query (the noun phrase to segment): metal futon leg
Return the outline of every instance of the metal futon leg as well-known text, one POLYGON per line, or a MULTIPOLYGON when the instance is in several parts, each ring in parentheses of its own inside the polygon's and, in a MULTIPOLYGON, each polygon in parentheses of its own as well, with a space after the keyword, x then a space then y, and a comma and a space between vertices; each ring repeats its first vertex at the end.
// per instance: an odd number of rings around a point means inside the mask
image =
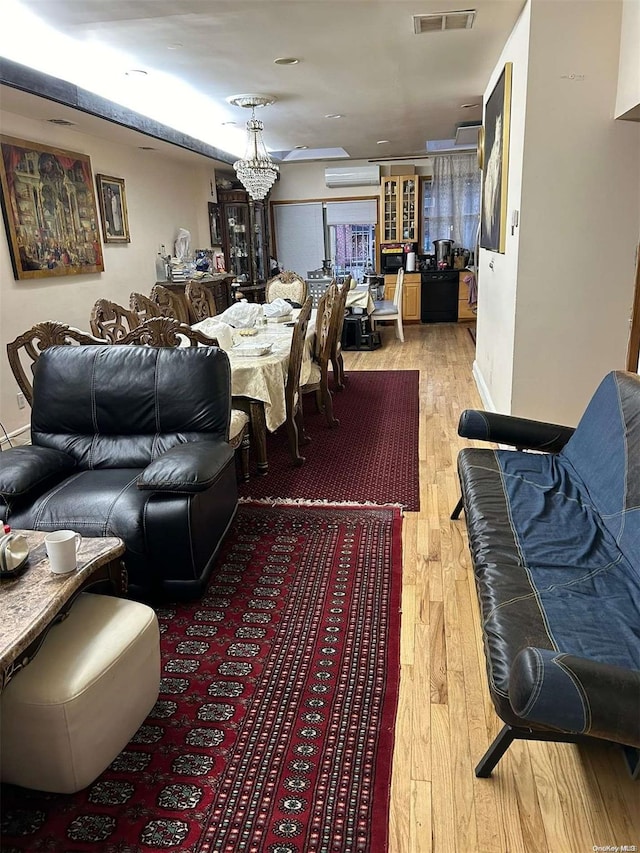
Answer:
POLYGON ((463 497, 460 498, 450 517, 451 520, 457 520, 459 517, 464 505, 463 501, 463 497))

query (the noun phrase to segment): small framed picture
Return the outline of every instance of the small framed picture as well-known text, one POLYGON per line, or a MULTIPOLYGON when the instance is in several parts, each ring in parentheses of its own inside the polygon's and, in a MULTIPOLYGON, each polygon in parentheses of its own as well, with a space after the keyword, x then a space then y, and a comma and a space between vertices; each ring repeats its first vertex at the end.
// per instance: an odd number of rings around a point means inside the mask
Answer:
POLYGON ((105 243, 130 243, 130 237, 124 179, 105 175, 97 174, 96 180, 102 224, 103 239, 105 243))

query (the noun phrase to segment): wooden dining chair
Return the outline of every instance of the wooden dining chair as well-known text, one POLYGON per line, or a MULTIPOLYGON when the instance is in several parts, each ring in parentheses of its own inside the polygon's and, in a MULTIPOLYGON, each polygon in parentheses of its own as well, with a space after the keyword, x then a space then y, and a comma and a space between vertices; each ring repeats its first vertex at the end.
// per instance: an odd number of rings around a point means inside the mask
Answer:
POLYGON ((329 427, 335 427, 340 424, 333 413, 332 397, 328 382, 328 366, 330 359, 332 343, 331 334, 335 327, 334 303, 338 298, 338 289, 334 282, 327 288, 318 305, 316 320, 316 346, 309 379, 301 388, 301 394, 315 393, 316 404, 319 410, 324 411, 326 421, 329 427))
POLYGON ((152 317, 157 317, 161 316, 158 305, 148 297, 141 293, 135 292, 131 292, 129 306, 131 311, 137 316, 139 324, 152 317))
POLYGON ((306 340, 306 334, 312 307, 312 300, 310 295, 305 301, 303 306, 294 325, 285 391, 286 413, 286 427, 290 453, 294 465, 298 466, 303 464, 305 460, 299 453, 299 445, 309 441, 304 432, 304 427, 300 387, 300 376, 306 340))
POLYGON ((334 386, 335 390, 340 391, 345 388, 345 380, 344 363, 342 353, 342 337, 344 322, 346 311, 346 303, 347 295, 350 289, 351 277, 347 276, 344 281, 338 292, 338 297, 335 301, 334 306, 334 315, 333 319, 334 327, 331 331, 331 345, 330 360, 332 365, 334 386))
POLYGON ((177 320, 182 323, 189 324, 189 319, 186 302, 162 284, 155 284, 152 289, 150 295, 151 301, 157 305, 161 316, 169 317, 177 320))
MULTIPOLYGON (((166 346, 173 347, 178 346, 186 339, 190 346, 204 345, 209 346, 218 346, 218 340, 207 336, 203 333, 191 327, 172 318, 164 317, 151 317, 143 322, 129 333, 115 342, 116 345, 136 344, 154 346, 166 346)), ((243 411, 232 406, 228 442, 235 451, 239 453, 241 471, 243 479, 249 480, 250 448, 249 415, 243 411)))
POLYGON ((266 281, 265 300, 267 303, 272 302, 277 298, 287 299, 302 306, 307 296, 307 283, 301 276, 292 271, 284 271, 266 281))
POLYGON ((93 335, 113 343, 136 327, 140 322, 136 313, 106 299, 98 299, 92 309, 90 316, 90 325, 93 335))
POLYGON ((40 354, 50 346, 59 345, 105 345, 106 341, 88 334, 65 324, 53 321, 46 321, 35 325, 20 335, 6 346, 9 364, 16 381, 27 402, 31 407, 33 398, 33 385, 32 381, 33 367, 40 354), (31 375, 27 374, 27 368, 31 375))
POLYGON ((404 343, 404 337, 402 319, 403 303, 402 292, 403 294, 404 271, 402 268, 397 271, 397 277, 394 292, 393 300, 375 301, 375 308, 373 312, 370 316, 372 329, 375 333, 377 322, 392 320, 396 322, 396 336, 400 341, 404 343))
POLYGON ((211 317, 216 316, 217 312, 214 295, 209 287, 198 281, 189 281, 185 286, 185 295, 195 323, 211 317))

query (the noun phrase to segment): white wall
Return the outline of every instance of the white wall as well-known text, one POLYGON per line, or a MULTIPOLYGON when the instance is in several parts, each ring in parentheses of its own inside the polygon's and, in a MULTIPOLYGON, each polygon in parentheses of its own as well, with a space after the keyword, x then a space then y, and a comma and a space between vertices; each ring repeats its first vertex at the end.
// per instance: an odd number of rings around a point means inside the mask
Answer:
POLYGON ((640 105, 640 2, 636 0, 624 0, 623 4, 617 96, 615 108, 616 117, 621 116, 630 110, 640 105))
POLYGON ((0 112, 0 125, 3 134, 90 155, 93 172, 124 178, 127 198, 131 243, 125 245, 103 244, 105 271, 97 274, 16 281, 13 275, 6 232, 3 224, 0 239, 0 420, 9 433, 29 423, 29 408, 19 410, 16 402, 17 387, 6 358, 6 344, 36 322, 52 319, 88 330, 90 310, 96 300, 103 297, 127 306, 130 292, 134 290, 148 294, 155 281, 155 256, 161 243, 170 251, 179 227, 187 228, 192 234, 192 248, 209 247, 208 204, 212 179, 215 184, 215 170, 200 156, 194 154, 193 163, 170 158, 157 151, 148 152, 118 144, 5 112, 0 112))
MULTIPOLYGON (((325 181, 325 168, 347 165, 345 161, 313 161, 306 163, 280 164, 280 179, 273 188, 270 198, 273 202, 283 201, 318 200, 342 198, 379 198, 380 192, 379 187, 357 187, 327 188, 325 181)), ((410 174, 414 171, 414 163, 401 165, 394 163, 393 174, 410 174)), ((432 173, 430 163, 415 169, 417 174, 428 175, 432 173)), ((348 166, 370 165, 367 160, 348 160, 348 166)), ((381 175, 391 174, 391 166, 387 164, 381 166, 381 175)))
MULTIPOLYGON (((513 239, 509 233, 505 255, 481 251, 479 281, 477 377, 498 410, 565 423, 575 423, 600 379, 610 369, 624 368, 634 276, 634 253, 640 230, 640 125, 613 119, 617 85, 622 3, 599 0, 581 4, 579 16, 573 0, 533 0, 520 20, 496 68, 496 75, 506 60, 514 60, 514 85, 520 88, 528 59, 525 111, 516 120, 511 156, 521 160, 521 181, 514 173, 517 164, 511 162, 508 210, 520 207, 520 226, 513 239), (528 56, 521 47, 528 13, 530 35, 528 56), (504 300, 503 313, 509 312, 503 333, 500 327, 500 300, 504 300), (508 324, 515 289, 515 328, 508 324), (513 340, 511 364, 509 340, 513 340)), ((493 77, 484 95, 491 92, 493 77)), ((514 94, 514 107, 521 111, 514 94)))
MULTIPOLYGON (((477 335, 476 358, 474 372, 485 407, 502 412, 510 412, 512 404, 513 362, 515 343, 518 251, 520 233, 528 224, 523 223, 513 236, 508 228, 505 254, 494 253, 481 249, 479 253, 477 335)), ((495 86, 507 62, 513 62, 508 182, 509 211, 520 208, 522 165, 523 165, 530 19, 530 6, 527 5, 515 26, 488 83, 484 102, 495 86)))

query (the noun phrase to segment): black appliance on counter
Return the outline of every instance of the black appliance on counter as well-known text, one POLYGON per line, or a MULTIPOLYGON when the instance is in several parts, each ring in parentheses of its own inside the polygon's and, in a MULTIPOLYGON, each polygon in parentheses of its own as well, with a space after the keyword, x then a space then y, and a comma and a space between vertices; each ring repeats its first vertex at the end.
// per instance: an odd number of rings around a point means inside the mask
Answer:
POLYGON ((381 272, 384 274, 392 274, 397 273, 399 269, 403 268, 404 264, 404 251, 403 244, 398 243, 394 244, 383 244, 381 248, 381 272))
POLYGON ((458 322, 458 300, 459 272, 455 270, 441 270, 439 271, 421 272, 421 319, 422 323, 433 322, 458 322))

